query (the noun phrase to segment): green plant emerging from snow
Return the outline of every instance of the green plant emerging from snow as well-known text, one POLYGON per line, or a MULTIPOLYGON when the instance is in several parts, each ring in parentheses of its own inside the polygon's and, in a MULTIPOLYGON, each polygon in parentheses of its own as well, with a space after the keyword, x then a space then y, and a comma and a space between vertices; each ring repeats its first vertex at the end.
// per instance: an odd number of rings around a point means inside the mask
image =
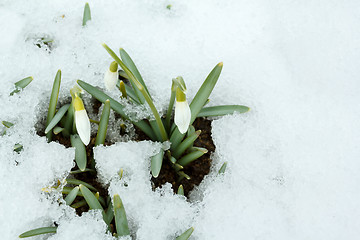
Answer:
MULTIPOLYGON (((65 197, 64 202, 75 209, 87 205, 91 209, 97 209, 102 212, 103 220, 108 226, 108 230, 116 236, 125 236, 130 235, 125 209, 120 197, 117 193, 113 197, 107 196, 100 196, 98 189, 90 184, 75 178, 76 174, 80 174, 85 172, 96 173, 94 158, 88 159, 86 147, 91 141, 90 121, 99 124, 94 146, 104 145, 109 121, 110 109, 119 114, 122 118, 130 121, 153 141, 170 142, 170 149, 160 149, 160 152, 151 158, 151 173, 154 178, 159 177, 164 159, 170 163, 178 177, 179 181, 184 178, 190 179, 183 169, 208 151, 207 149, 193 146, 194 142, 200 136, 201 131, 194 128, 193 123, 197 117, 207 117, 220 116, 236 112, 241 113, 249 111, 248 107, 240 105, 229 105, 206 107, 209 97, 219 78, 223 65, 222 63, 217 64, 209 74, 191 102, 187 101, 187 91, 184 79, 180 76, 172 79, 171 95, 167 111, 165 116, 160 116, 146 85, 139 71, 133 61, 124 49, 120 49, 119 56, 112 51, 107 45, 102 45, 115 61, 111 63, 105 74, 104 81, 105 86, 108 91, 119 89, 124 100, 135 106, 146 105, 150 107, 154 120, 148 119, 132 120, 125 112, 122 104, 97 88, 81 80, 76 81, 80 87, 76 86, 70 90, 72 99, 71 103, 63 105, 57 110, 58 101, 61 79, 61 71, 59 70, 55 77, 50 99, 45 132, 48 142, 52 141, 55 135, 60 134, 71 142, 71 146, 75 148, 75 161, 78 169, 71 172, 72 175, 56 186, 43 189, 44 192, 61 191, 65 197), (104 104, 100 120, 89 120, 82 98, 83 89, 104 104), (127 79, 126 83, 119 79, 119 74, 122 79, 127 79), (114 221, 114 226, 110 223, 114 221)), ((57 226, 33 229, 24 233, 18 237, 23 238, 50 233, 56 233, 57 226)), ((10 95, 17 93, 32 81, 32 76, 15 83, 16 88, 10 95)), ((91 19, 90 8, 86 2, 83 17, 83 27, 91 19)), ((179 240, 187 240, 195 229, 190 228, 175 239, 179 240)), ((12 122, 2 121, 3 125, 7 128, 13 127, 12 122)), ((177 190, 177 194, 184 195, 184 190, 181 184, 177 190)), ((13 151, 20 152, 23 145, 16 144, 13 151)), ((225 171, 227 163, 224 163, 218 173, 222 175, 225 171)), ((120 178, 122 177, 123 169, 119 173, 120 178)), ((6 128, 1 134, 6 134, 6 128)))

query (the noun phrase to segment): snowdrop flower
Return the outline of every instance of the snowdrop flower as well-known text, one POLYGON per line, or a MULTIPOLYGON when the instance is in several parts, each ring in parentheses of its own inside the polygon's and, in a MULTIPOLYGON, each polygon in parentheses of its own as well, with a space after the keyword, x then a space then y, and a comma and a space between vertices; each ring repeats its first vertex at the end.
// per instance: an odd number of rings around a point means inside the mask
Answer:
POLYGON ((174 121, 179 130, 182 134, 185 133, 188 129, 190 123, 191 115, 191 111, 188 103, 186 99, 186 94, 178 87, 176 90, 176 95, 175 112, 174 121))
POLYGON ((90 130, 91 132, 90 125, 90 121, 89 119, 82 100, 76 93, 74 101, 75 117, 75 123, 77 131, 80 137, 80 138, 85 145, 88 145, 90 141, 90 130))
POLYGON ((118 73, 117 68, 118 70, 118 65, 115 61, 111 63, 109 68, 105 74, 104 79, 104 81, 106 89, 110 91, 115 89, 117 83, 118 77, 118 73))

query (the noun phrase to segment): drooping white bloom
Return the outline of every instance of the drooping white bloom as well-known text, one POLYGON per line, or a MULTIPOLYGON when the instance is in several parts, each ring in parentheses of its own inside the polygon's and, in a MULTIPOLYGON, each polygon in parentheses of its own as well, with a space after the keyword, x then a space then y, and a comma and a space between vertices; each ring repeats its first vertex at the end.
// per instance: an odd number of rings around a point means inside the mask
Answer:
POLYGON ((191 116, 191 111, 188 102, 187 102, 185 93, 183 92, 179 89, 177 89, 176 96, 175 108, 175 112, 174 121, 179 130, 182 134, 186 132, 187 131, 190 124, 191 116))
POLYGON ((91 133, 90 121, 82 101, 80 97, 76 96, 74 100, 75 118, 75 122, 77 131, 80 138, 85 145, 88 145, 90 141, 90 131, 91 133))
POLYGON ((117 68, 118 66, 116 62, 115 61, 111 63, 109 68, 106 72, 104 77, 104 81, 106 89, 110 91, 115 89, 118 79, 118 73, 117 68))

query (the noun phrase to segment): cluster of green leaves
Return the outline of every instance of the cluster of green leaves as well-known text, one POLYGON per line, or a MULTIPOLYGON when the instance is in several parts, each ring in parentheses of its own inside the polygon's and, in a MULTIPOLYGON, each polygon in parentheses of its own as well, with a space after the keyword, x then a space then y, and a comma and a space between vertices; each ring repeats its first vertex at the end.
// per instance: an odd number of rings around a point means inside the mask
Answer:
MULTIPOLYGON (((145 119, 137 121, 133 121, 133 124, 146 134, 149 138, 155 141, 171 141, 171 148, 165 152, 162 150, 151 159, 151 170, 153 177, 157 178, 161 170, 162 163, 165 158, 169 160, 179 178, 191 178, 182 169, 187 165, 193 162, 207 152, 207 149, 193 146, 194 141, 198 138, 201 133, 200 131, 196 131, 192 125, 189 126, 187 133, 182 134, 173 122, 172 115, 175 98, 176 87, 179 87, 181 76, 173 80, 173 85, 171 91, 171 96, 168 109, 166 116, 161 117, 156 109, 151 96, 145 83, 139 71, 133 61, 124 49, 120 49, 120 57, 104 43, 104 47, 111 56, 118 64, 122 69, 120 72, 120 76, 127 79, 130 84, 119 81, 118 86, 124 98, 125 96, 131 104, 138 105, 148 104, 154 116, 155 120, 149 120, 145 119)), ((248 107, 240 105, 225 105, 221 106, 205 107, 209 97, 219 78, 223 64, 219 63, 214 68, 207 77, 190 104, 191 116, 190 124, 192 124, 197 117, 207 117, 220 116, 236 112, 243 113, 249 111, 248 107)), ((110 97, 104 92, 84 81, 78 80, 77 83, 86 91, 98 100, 104 102, 108 99, 110 102, 110 107, 125 119, 130 119, 124 112, 124 106, 114 99, 110 97)))

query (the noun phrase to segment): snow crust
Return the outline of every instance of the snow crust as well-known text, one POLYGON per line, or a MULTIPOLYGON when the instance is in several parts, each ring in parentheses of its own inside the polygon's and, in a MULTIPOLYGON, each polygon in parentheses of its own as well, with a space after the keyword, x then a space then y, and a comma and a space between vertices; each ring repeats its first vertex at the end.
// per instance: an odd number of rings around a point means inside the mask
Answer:
MULTIPOLYGON (((360 143, 359 72, 360 1, 279 1, 157 0, 89 1, 92 17, 85 28, 81 26, 84 1, 56 0, 50 2, 40 1, 2 0, 0 4, 0 119, 15 123, 0 140, 0 226, 2 238, 7 240, 18 239, 18 234, 33 228, 59 224, 58 233, 47 239, 110 239, 99 212, 93 211, 78 217, 73 209, 55 202, 60 195, 43 193, 40 188, 49 186, 66 177, 73 165, 74 149, 67 149, 55 143, 47 144, 44 138, 37 136, 35 125, 45 118, 52 84, 57 70, 62 69, 62 81, 59 99, 66 99, 76 80, 81 79, 104 89, 103 76, 112 60, 100 44, 105 41, 114 51, 123 46, 136 63, 159 109, 165 111, 170 95, 171 79, 181 75, 187 84, 189 102, 207 75, 218 62, 224 61, 224 69, 208 105, 229 104, 242 104, 251 107, 251 112, 241 115, 226 116, 213 121, 213 136, 216 147, 212 171, 192 194, 189 202, 179 196, 173 195, 169 185, 152 192, 148 158, 162 146, 158 143, 142 142, 119 142, 109 147, 95 148, 95 155, 101 181, 109 185, 110 194, 120 194, 128 216, 130 231, 138 239, 172 239, 193 225, 195 229, 192 239, 358 239, 360 219, 359 199, 360 143), (34 76, 33 82, 21 93, 9 96, 14 87, 13 83, 27 76, 34 76), (54 38, 52 47, 39 48, 33 44, 43 37, 54 38), (218 176, 217 172, 225 160, 228 165, 225 175, 218 176), (25 146, 20 154, 13 152, 13 147, 17 142, 25 146), (117 174, 121 167, 125 176, 120 180, 117 174), (172 4, 171 11, 165 7, 172 4)), ((129 136, 121 140, 109 132, 114 141, 129 140, 132 135, 130 129, 129 136)), ((85 97, 85 107, 90 106, 90 97, 85 97)), ((49 236, 38 236, 31 239, 45 239, 49 236)), ((120 93, 111 93, 115 98, 120 93)))

